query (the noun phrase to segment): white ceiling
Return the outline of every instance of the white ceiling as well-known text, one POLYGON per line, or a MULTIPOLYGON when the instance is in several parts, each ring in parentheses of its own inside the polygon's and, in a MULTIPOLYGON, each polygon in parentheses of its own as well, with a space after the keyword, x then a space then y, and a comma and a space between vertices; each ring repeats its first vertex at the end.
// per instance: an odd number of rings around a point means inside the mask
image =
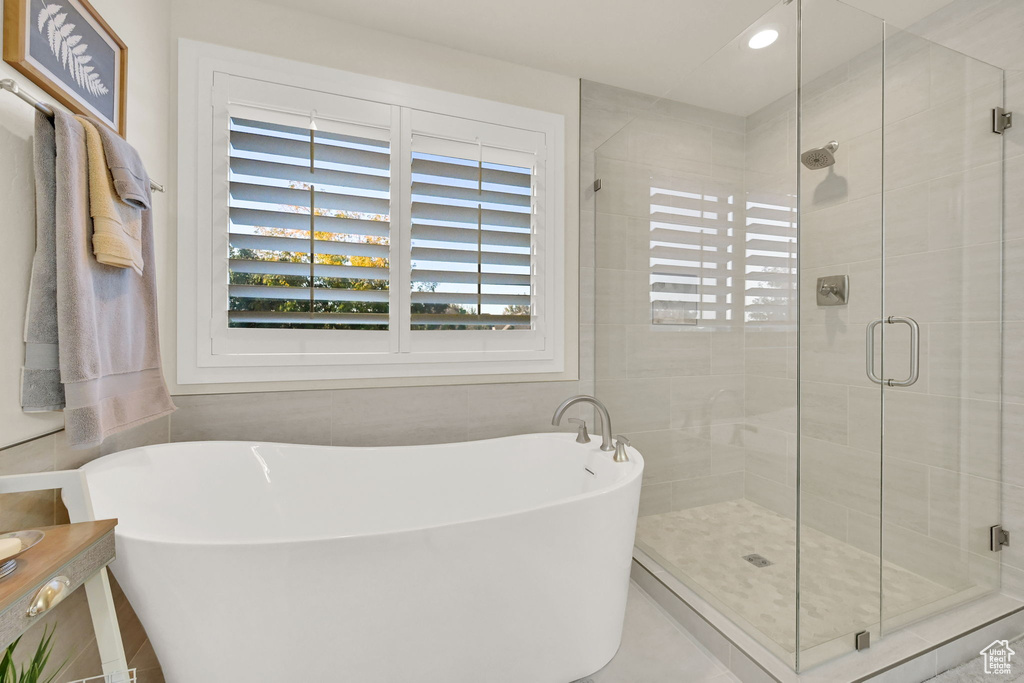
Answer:
MULTIPOLYGON (((680 76, 702 62, 780 0, 518 0, 514 2, 486 0, 302 0, 303 10, 356 24, 536 68, 657 95, 664 93, 680 76)), ((273 4, 296 8, 295 0, 267 0, 273 4)))
MULTIPOLYGON (((527 66, 684 101, 742 114, 753 111, 787 92, 782 86, 793 87, 793 39, 784 47, 786 31, 776 46, 755 52, 746 48, 747 27, 767 21, 791 22, 792 7, 782 7, 782 0, 520 0, 516 3, 481 0, 303 0, 304 11, 527 66), (734 74, 734 82, 711 97, 710 84, 725 85, 714 74, 734 74), (749 74, 742 82, 736 82, 735 74, 749 74)), ((834 57, 835 65, 870 46, 871 22, 862 17, 860 31, 850 31, 842 17, 858 14, 834 0, 805 0, 805 18, 817 5, 838 16, 835 22, 818 21, 818 25, 832 25, 832 30, 805 31, 805 55, 812 51, 826 56, 816 63, 823 71, 834 57)), ((845 0, 847 4, 881 17, 904 28, 949 4, 952 0, 845 0)), ((295 0, 265 0, 271 3, 295 8, 295 0)))

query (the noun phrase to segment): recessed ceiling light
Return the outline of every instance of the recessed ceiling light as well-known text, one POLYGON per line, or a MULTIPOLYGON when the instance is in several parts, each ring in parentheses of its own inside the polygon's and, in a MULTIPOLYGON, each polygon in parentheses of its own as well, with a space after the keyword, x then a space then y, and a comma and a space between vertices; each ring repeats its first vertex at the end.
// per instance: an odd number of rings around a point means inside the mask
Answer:
POLYGON ((778 31, 771 29, 766 29, 757 33, 751 37, 748 43, 748 46, 753 49, 761 49, 774 43, 778 37, 778 31))

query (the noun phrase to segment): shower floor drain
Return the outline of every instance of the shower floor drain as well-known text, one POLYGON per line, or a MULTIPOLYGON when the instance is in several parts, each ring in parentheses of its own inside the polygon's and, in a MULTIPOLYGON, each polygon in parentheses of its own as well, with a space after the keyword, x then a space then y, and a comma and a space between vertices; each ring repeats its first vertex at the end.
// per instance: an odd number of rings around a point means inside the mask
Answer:
POLYGON ((751 554, 749 555, 743 556, 743 559, 754 565, 756 567, 761 568, 769 566, 773 563, 759 554, 751 554))

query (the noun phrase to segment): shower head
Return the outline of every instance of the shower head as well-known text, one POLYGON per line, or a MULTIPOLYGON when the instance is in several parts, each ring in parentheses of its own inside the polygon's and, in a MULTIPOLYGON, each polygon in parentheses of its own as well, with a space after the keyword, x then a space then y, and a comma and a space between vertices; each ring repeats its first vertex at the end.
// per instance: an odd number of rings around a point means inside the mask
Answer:
POLYGON ((816 170, 832 166, 835 162, 834 154, 839 145, 837 141, 833 140, 823 147, 810 150, 803 153, 800 158, 802 163, 809 169, 816 170))

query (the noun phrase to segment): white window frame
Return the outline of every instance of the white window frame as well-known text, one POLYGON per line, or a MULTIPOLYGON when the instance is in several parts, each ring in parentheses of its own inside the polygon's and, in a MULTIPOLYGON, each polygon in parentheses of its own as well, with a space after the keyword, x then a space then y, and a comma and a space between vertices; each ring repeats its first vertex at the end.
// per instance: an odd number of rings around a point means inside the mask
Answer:
POLYGON ((564 372, 565 337, 564 116, 194 41, 179 41, 178 182, 178 382, 182 384, 384 378, 410 378, 549 373, 564 372), (485 132, 514 149, 537 148, 538 190, 544 194, 535 216, 533 325, 531 330, 461 331, 409 330, 409 234, 405 225, 411 206, 411 184, 405 164, 392 169, 391 289, 390 304, 401 323, 389 331, 229 329, 226 324, 226 302, 227 159, 220 136, 227 135, 224 81, 230 78, 232 106, 259 106, 259 92, 301 93, 293 112, 307 116, 316 98, 363 100, 370 106, 390 106, 393 113, 392 144, 408 155, 410 135, 419 129, 468 141, 485 132), (456 125, 451 116, 466 119, 456 125))

